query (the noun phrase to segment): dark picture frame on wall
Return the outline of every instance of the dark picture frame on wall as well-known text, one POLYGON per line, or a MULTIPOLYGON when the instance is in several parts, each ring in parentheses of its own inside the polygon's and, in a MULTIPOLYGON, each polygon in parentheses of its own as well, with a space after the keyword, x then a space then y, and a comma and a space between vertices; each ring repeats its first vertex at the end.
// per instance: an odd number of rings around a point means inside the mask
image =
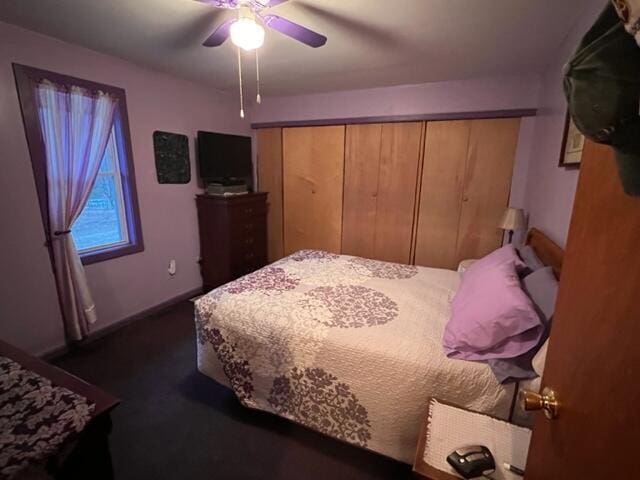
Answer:
POLYGON ((559 164, 560 167, 569 168, 579 168, 581 164, 585 141, 585 137, 578 129, 572 119, 568 111, 566 112, 565 119, 562 146, 560 155, 559 164))
POLYGON ((154 152, 157 178, 159 184, 187 184, 191 181, 188 136, 169 132, 155 131, 153 137, 154 152))

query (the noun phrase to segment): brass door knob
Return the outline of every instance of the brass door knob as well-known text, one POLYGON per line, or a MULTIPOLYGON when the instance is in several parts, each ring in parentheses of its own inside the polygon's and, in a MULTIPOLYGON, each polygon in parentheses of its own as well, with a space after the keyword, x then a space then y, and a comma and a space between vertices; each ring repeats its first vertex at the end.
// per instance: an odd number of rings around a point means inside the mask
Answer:
POLYGON ((555 419, 558 415, 560 406, 555 393, 552 389, 545 387, 542 392, 542 394, 527 390, 520 390, 518 394, 518 400, 521 408, 526 411, 544 410, 545 416, 550 419, 555 419))

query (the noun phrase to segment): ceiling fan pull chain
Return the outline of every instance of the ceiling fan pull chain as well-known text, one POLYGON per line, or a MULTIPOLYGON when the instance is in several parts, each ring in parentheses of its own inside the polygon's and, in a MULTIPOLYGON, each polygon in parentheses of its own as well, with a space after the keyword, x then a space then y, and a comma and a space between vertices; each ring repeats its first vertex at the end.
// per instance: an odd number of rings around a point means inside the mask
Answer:
POLYGON ((243 118, 245 117, 244 113, 243 94, 242 73, 241 58, 241 54, 239 46, 237 49, 238 68, 239 82, 240 108, 240 117, 243 118))
POLYGON ((257 93, 256 100, 259 105, 261 103, 260 84, 259 62, 259 58, 258 49, 255 49, 256 69, 257 90, 257 93))

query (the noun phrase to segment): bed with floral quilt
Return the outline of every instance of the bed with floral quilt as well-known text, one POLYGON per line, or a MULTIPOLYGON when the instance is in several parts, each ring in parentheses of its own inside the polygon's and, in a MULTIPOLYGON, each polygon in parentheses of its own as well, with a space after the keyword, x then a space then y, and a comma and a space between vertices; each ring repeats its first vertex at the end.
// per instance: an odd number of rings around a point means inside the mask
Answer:
POLYGON ((459 274, 455 271, 397 264, 305 249, 212 291, 197 300, 195 313, 199 371, 232 389, 241 403, 247 407, 270 412, 336 438, 410 464, 416 447, 422 417, 430 397, 505 419, 508 417, 515 385, 500 385, 486 364, 446 358, 442 348, 442 334, 449 316, 450 302, 460 282, 459 274))

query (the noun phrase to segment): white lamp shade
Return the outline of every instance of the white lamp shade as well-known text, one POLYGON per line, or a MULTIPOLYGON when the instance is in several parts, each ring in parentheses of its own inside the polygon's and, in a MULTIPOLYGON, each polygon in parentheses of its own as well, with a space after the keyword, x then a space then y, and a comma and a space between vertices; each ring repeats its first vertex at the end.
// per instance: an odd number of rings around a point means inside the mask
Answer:
POLYGON ((262 26, 256 23, 254 19, 246 17, 241 17, 230 26, 230 34, 232 42, 237 46, 249 52, 262 46, 264 42, 265 32, 262 26))
POLYGON ((506 209, 501 220, 499 224, 499 228, 506 230, 520 230, 525 228, 525 218, 523 209, 510 207, 506 209))

